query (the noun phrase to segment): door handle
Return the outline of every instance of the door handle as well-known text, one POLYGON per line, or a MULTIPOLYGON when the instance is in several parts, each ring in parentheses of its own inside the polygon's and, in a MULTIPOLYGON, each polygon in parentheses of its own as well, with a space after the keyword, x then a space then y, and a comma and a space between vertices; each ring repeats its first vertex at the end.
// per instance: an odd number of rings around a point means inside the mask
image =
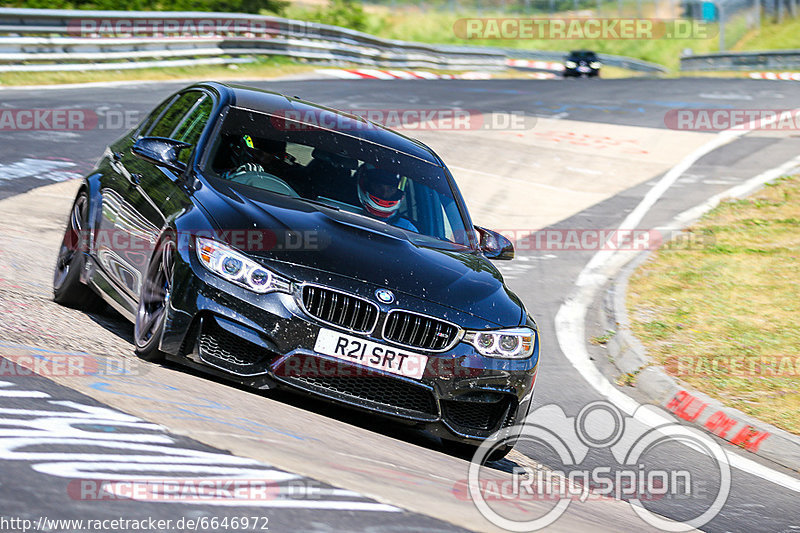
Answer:
POLYGON ((137 173, 133 173, 131 174, 130 175, 130 181, 135 185, 139 185, 141 181, 142 175, 142 174, 137 173))
POLYGON ((123 153, 121 152, 113 152, 112 156, 114 161, 116 162, 120 162, 121 161, 123 157, 123 153))

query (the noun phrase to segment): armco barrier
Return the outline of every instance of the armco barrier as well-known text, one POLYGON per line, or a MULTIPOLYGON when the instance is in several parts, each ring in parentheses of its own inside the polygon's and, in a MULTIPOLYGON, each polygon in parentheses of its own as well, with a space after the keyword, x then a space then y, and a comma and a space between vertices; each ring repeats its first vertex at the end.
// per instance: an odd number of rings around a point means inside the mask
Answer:
POLYGON ((280 55, 311 60, 379 66, 412 68, 477 69, 504 69, 506 56, 502 52, 488 51, 449 46, 437 46, 383 39, 359 32, 333 26, 258 15, 224 13, 51 10, 0 8, 0 71, 5 66, 15 66, 14 70, 23 70, 27 64, 39 64, 39 71, 43 62, 55 63, 96 63, 126 60, 249 56, 260 55, 280 55), (252 31, 230 35, 207 34, 190 36, 150 35, 143 37, 110 36, 99 31, 95 35, 81 26, 81 21, 96 19, 107 21, 188 21, 200 19, 247 22, 252 31))
MULTIPOLYGON (((506 68, 507 59, 528 59, 561 62, 565 53, 467 46, 431 45, 379 38, 360 32, 334 26, 259 15, 224 13, 55 10, 0 8, 0 71, 76 70, 83 63, 88 69, 131 68, 156 65, 242 62, 242 58, 263 55, 276 55, 337 64, 354 64, 392 68, 429 68, 471 70, 498 70, 506 68), (79 22, 94 19, 109 21, 187 21, 201 19, 251 23, 252 29, 244 34, 230 35, 215 34, 187 37, 163 35, 149 35, 145 37, 120 37, 99 31, 95 34, 86 31, 79 22)), ((666 70, 659 65, 620 56, 599 55, 604 64, 645 72, 660 72, 666 70)))
POLYGON ((680 68, 684 71, 749 71, 772 70, 783 70, 800 68, 800 50, 776 50, 774 51, 739 52, 724 52, 700 55, 684 56, 680 58, 680 68))

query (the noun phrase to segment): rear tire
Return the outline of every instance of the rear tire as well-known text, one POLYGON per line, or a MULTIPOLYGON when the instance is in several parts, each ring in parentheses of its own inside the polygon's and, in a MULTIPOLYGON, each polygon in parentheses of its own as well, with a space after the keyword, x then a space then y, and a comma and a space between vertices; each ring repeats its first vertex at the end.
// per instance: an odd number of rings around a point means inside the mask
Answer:
POLYGON ((175 241, 168 235, 161 238, 152 256, 143 280, 136 317, 134 329, 134 336, 135 350, 138 357, 149 362, 160 363, 165 360, 165 355, 159 348, 171 296, 175 261, 175 241))
POLYGON ((54 272, 53 283, 54 301, 58 304, 88 311, 100 310, 103 302, 94 291, 81 281, 81 273, 84 267, 85 263, 88 210, 89 203, 87 194, 82 190, 76 198, 71 211, 59 251, 54 272))

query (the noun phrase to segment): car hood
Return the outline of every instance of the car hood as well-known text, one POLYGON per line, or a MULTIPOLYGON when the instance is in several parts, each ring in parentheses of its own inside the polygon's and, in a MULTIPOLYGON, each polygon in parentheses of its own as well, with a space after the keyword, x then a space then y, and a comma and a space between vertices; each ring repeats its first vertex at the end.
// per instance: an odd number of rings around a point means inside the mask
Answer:
POLYGON ((499 326, 514 326, 524 323, 524 309, 519 298, 506 287, 498 270, 483 255, 467 250, 441 248, 447 244, 429 240, 414 242, 415 236, 396 228, 369 218, 290 198, 248 188, 246 197, 237 185, 224 182, 214 188, 206 187, 197 197, 216 223, 223 238, 252 256, 268 260, 275 271, 291 277, 298 270, 289 268, 294 265, 342 276, 386 288, 470 314, 499 326))

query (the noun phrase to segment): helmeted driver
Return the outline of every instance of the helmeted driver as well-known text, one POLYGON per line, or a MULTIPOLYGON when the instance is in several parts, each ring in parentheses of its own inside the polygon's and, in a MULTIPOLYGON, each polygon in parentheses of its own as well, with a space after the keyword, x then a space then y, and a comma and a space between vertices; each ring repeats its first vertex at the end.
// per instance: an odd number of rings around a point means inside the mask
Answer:
POLYGON ((382 169, 367 167, 359 168, 357 185, 359 199, 365 211, 372 216, 383 220, 392 225, 415 232, 419 232, 411 221, 398 215, 405 193, 406 178, 382 169))
POLYGON ((252 137, 248 134, 244 134, 231 143, 232 160, 235 166, 226 173, 228 177, 247 172, 267 172, 275 174, 283 173, 288 165, 294 162, 292 157, 286 153, 286 143, 281 141, 265 139, 260 139, 260 146, 256 146, 252 137))

